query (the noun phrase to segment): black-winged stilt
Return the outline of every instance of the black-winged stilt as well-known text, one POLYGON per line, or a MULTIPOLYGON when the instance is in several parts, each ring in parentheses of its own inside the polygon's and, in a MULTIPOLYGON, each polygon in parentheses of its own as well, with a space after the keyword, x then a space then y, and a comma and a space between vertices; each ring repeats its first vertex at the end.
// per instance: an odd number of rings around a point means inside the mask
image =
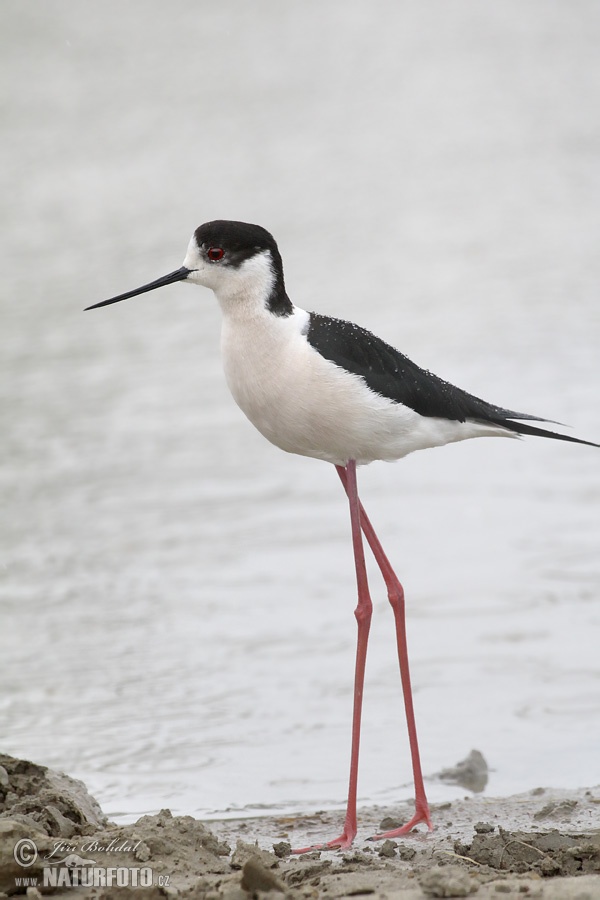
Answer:
POLYGON ((474 437, 532 435, 594 446, 598 445, 527 423, 550 421, 499 407, 471 395, 424 370, 370 332, 350 322, 308 312, 294 306, 286 293, 281 256, 273 236, 260 226, 220 219, 200 226, 192 236, 182 268, 143 286, 87 308, 99 308, 181 280, 212 288, 223 312, 221 346, 227 383, 237 404, 260 432, 275 445, 288 452, 318 458, 334 464, 348 497, 358 591, 355 614, 358 625, 349 792, 344 827, 340 836, 319 846, 323 848, 349 848, 357 831, 356 803, 361 713, 368 636, 372 612, 361 533, 366 537, 385 581, 393 612, 415 787, 415 814, 401 827, 375 837, 393 838, 407 833, 420 822, 432 827, 422 776, 412 698, 407 651, 403 591, 358 497, 356 467, 377 460, 396 460, 412 452, 474 437))

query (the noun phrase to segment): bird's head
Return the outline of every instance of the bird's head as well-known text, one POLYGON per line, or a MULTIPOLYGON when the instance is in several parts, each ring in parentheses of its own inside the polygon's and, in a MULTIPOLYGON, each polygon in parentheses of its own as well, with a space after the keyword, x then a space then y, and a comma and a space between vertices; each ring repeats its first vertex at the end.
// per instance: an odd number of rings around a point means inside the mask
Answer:
POLYGON ((282 262, 276 242, 270 233, 260 226, 236 221, 217 220, 200 225, 192 235, 182 267, 141 287, 93 305, 86 309, 92 309, 112 304, 178 281, 186 281, 212 289, 222 305, 244 298, 249 301, 263 306, 277 314, 287 314, 292 310, 291 303, 285 293, 282 262))

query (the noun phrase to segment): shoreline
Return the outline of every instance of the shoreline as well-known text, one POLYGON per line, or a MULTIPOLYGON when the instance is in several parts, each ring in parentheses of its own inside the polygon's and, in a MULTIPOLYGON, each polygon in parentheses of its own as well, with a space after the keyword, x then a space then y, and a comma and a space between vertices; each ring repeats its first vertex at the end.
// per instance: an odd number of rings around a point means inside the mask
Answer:
POLYGON ((368 836, 380 830, 385 817, 402 822, 410 807, 371 807, 360 809, 359 835, 350 851, 314 851, 301 855, 290 855, 290 847, 306 846, 338 834, 342 811, 325 811, 312 814, 201 821, 189 816, 174 816, 166 809, 127 825, 111 824, 82 783, 34 763, 0 755, 0 892, 72 897, 72 877, 79 877, 78 898, 105 900, 118 894, 119 898, 185 898, 189 900, 242 900, 268 893, 294 898, 328 897, 337 900, 364 895, 399 900, 423 900, 428 897, 529 897, 541 900, 598 900, 600 896, 600 787, 576 790, 537 789, 511 797, 490 798, 479 795, 433 805, 434 832, 416 831, 396 841, 371 842, 368 836), (93 873, 112 871, 130 872, 128 884, 90 883, 93 873), (15 846, 25 846, 34 843, 37 858, 32 863, 15 859, 15 846))

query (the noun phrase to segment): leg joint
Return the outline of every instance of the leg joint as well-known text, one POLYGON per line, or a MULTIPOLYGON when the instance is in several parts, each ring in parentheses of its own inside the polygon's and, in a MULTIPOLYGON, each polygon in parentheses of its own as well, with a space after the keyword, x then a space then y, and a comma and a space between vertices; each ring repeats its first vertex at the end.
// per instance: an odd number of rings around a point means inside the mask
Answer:
POLYGON ((400 582, 388 583, 387 587, 388 593, 388 600, 392 608, 395 612, 404 608, 405 602, 404 591, 400 582))
POLYGON ((372 618, 372 603, 366 604, 363 603, 358 605, 354 611, 354 615, 359 626, 369 626, 372 618))

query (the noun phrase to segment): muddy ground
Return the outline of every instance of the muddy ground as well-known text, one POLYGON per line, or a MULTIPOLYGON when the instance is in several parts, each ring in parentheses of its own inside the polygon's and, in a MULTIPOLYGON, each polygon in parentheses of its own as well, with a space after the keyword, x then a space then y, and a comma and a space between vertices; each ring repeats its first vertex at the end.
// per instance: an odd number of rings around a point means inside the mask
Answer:
POLYGON ((402 840, 373 843, 367 836, 409 816, 410 808, 360 810, 360 836, 351 852, 318 852, 290 857, 289 850, 338 833, 342 813, 321 812, 310 815, 202 822, 189 817, 173 817, 167 809, 127 826, 111 824, 81 783, 30 762, 0 755, 0 889, 1 895, 53 893, 55 897, 104 898, 185 898, 189 900, 239 900, 279 893, 290 898, 342 898, 362 896, 403 900, 423 900, 436 897, 531 898, 538 900, 600 900, 600 788, 565 792, 536 789, 527 794, 501 799, 474 797, 434 806, 434 834, 416 833, 402 840), (97 882, 103 876, 114 881, 107 886, 97 882), (83 884, 73 895, 73 884, 83 884))

